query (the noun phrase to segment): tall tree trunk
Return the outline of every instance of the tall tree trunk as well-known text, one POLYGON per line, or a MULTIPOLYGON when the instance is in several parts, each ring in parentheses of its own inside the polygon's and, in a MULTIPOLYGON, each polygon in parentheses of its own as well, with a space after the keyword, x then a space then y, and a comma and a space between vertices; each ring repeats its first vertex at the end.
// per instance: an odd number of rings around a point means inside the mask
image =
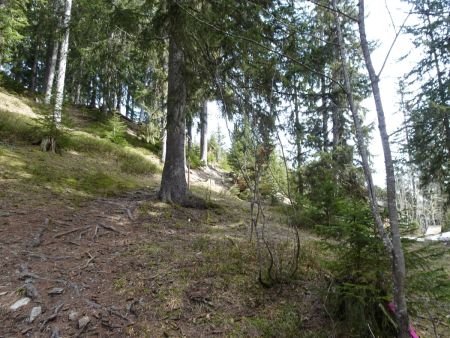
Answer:
POLYGON ((187 146, 188 152, 191 151, 193 142, 192 137, 193 139, 192 130, 193 125, 192 116, 188 116, 186 117, 187 131, 187 146))
POLYGON ((369 74, 377 115, 385 162, 387 196, 392 242, 392 257, 394 284, 394 296, 398 326, 399 337, 406 338, 409 336, 409 319, 407 311, 405 284, 406 270, 400 235, 397 209, 396 202, 396 189, 395 174, 388 134, 386 128, 385 116, 379 88, 379 79, 373 67, 372 61, 366 36, 364 16, 364 0, 359 0, 359 11, 358 20, 361 45, 366 66, 369 74))
POLYGON ((116 110, 120 113, 122 102, 123 91, 122 84, 119 84, 118 89, 116 95, 117 100, 116 103, 116 110))
POLYGON ((300 123, 300 112, 298 98, 298 94, 297 83, 295 80, 294 87, 294 103, 295 125, 295 135, 296 151, 297 173, 296 171, 297 177, 297 190, 300 195, 303 195, 304 191, 303 175, 301 167, 303 163, 303 159, 302 140, 303 138, 302 127, 300 123))
POLYGON ((167 148, 162 176, 159 198, 163 201, 182 204, 185 200, 187 189, 187 184, 185 174, 185 121, 186 99, 185 58, 183 48, 183 36, 182 14, 180 9, 175 0, 170 0, 168 3, 168 16, 170 21, 169 46, 168 81, 167 125, 167 140, 166 144, 167 148))
POLYGON ((90 100, 90 104, 89 104, 92 109, 96 107, 97 93, 97 88, 96 77, 94 77, 91 81, 91 90, 90 94, 91 94, 90 100))
POLYGON ((44 103, 48 105, 51 101, 54 80, 55 76, 56 66, 58 56, 59 42, 55 36, 53 42, 49 46, 47 61, 45 78, 44 81, 44 103))
POLYGON ((62 23, 63 39, 61 43, 59 55, 59 60, 56 86, 55 101, 54 116, 54 120, 56 124, 61 124, 61 117, 62 107, 64 96, 64 87, 66 70, 68 50, 69 44, 69 34, 70 30, 69 27, 71 12, 72 0, 66 0, 65 5, 64 17, 62 23))
POLYGON ((201 112, 200 113, 200 153, 201 151, 200 157, 205 166, 207 165, 208 144, 207 135, 208 114, 207 107, 207 101, 205 100, 203 108, 201 112))
POLYGON ((58 16, 59 9, 61 4, 60 1, 62 0, 53 0, 53 12, 52 16, 53 20, 53 28, 54 30, 49 39, 47 48, 46 67, 44 82, 44 103, 48 105, 51 101, 52 94, 57 62, 59 47, 59 38, 58 38, 60 18, 58 16))
POLYGON ((38 40, 34 49, 33 63, 31 69, 31 77, 30 90, 31 92, 35 92, 37 87, 38 67, 39 57, 39 40, 38 40))
POLYGON ((327 104, 326 89, 326 81, 324 76, 322 76, 320 81, 321 85, 321 105, 320 109, 322 114, 322 150, 325 152, 329 151, 328 150, 328 124, 329 116, 327 104))
POLYGON ((127 91, 126 106, 126 117, 131 118, 130 104, 131 100, 131 95, 129 89, 129 87, 127 87, 127 91))
POLYGON ((162 145, 161 154, 161 163, 164 163, 165 161, 167 150, 167 130, 165 125, 161 131, 161 147, 162 145))

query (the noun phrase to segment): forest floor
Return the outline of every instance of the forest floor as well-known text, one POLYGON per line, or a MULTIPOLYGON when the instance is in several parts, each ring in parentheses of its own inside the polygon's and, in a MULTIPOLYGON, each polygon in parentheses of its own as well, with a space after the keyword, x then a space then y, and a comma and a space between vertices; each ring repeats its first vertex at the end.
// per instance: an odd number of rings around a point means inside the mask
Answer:
POLYGON ((233 213, 225 212, 223 207, 212 210, 200 210, 175 207, 158 202, 150 189, 130 191, 119 196, 75 201, 37 187, 25 187, 21 192, 15 184, 3 183, 1 208, 0 221, 0 254, 2 258, 2 273, 0 277, 0 307, 2 312, 1 337, 16 337, 20 334, 31 337, 50 336, 51 332, 59 331, 60 336, 109 336, 113 337, 138 336, 244 336, 272 335, 279 330, 287 334, 301 327, 306 336, 311 332, 320 332, 323 322, 317 279, 307 274, 299 281, 267 290, 258 285, 254 247, 249 243, 245 223, 241 217, 247 212, 239 201, 226 200, 227 208, 233 206, 233 213), (14 311, 8 307, 24 297, 30 298, 30 303, 14 311), (42 313, 30 324, 30 313, 34 307, 40 307, 42 313))
MULTIPOLYGON (((38 146, 30 145, 29 127, 34 121, 15 119, 18 113, 25 118, 34 117, 33 102, 26 98, 17 98, 4 92, 1 121, 9 126, 0 131, 0 253, 1 257, 0 292, 0 337, 148 337, 277 336, 328 337, 330 322, 323 306, 323 291, 326 287, 324 278, 315 262, 316 238, 306 232, 302 234, 302 262, 295 276, 270 288, 263 287, 258 281, 258 264, 255 241, 249 238, 249 204, 228 193, 227 178, 221 171, 210 168, 191 172, 192 192, 208 202, 208 209, 185 208, 161 203, 156 198, 160 177, 159 165, 155 162, 149 169, 138 166, 144 158, 148 166, 156 157, 143 148, 123 149, 107 144, 101 139, 84 134, 96 129, 71 131, 68 149, 59 154, 42 153, 38 146)), ((284 217, 278 208, 269 208, 268 213, 268 226, 276 243, 283 244, 288 230, 281 225, 284 217)))

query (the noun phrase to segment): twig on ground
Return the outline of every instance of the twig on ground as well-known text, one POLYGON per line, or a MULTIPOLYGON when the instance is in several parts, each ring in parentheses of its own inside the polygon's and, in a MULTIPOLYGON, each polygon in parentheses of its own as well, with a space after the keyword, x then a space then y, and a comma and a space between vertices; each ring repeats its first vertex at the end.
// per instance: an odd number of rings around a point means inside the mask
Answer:
POLYGON ((86 226, 88 227, 81 227, 77 228, 64 232, 60 233, 55 235, 54 238, 58 238, 81 230, 85 230, 91 228, 91 226, 86 226))
POLYGON ((105 229, 110 230, 119 234, 124 235, 126 234, 118 230, 112 226, 103 224, 104 223, 99 223, 99 225, 105 229))
POLYGON ((92 241, 96 242, 95 241, 97 240, 98 236, 99 226, 96 226, 94 233, 92 237, 92 241))
POLYGON ((129 208, 126 208, 126 211, 129 219, 132 221, 134 220, 132 213, 129 208))

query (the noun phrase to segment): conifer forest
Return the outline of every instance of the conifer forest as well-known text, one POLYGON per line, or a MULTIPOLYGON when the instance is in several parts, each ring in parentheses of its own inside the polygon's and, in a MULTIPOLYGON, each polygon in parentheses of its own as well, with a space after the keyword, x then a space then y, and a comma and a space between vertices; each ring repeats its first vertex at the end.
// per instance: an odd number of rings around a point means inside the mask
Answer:
POLYGON ((0 337, 277 337, 450 338, 450 0, 0 0, 0 337))

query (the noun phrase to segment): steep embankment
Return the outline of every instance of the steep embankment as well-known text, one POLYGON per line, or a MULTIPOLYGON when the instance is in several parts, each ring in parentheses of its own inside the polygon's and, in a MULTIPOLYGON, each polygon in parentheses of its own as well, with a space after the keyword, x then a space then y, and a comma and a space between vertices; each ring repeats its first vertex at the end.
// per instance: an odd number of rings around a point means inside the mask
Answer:
MULTIPOLYGON (((80 337, 101 336, 120 337, 193 336, 281 336, 326 337, 331 325, 324 313, 320 295, 322 279, 314 259, 315 249, 314 241, 303 241, 302 264, 291 282, 265 290, 257 281, 257 256, 254 243, 248 241, 248 205, 226 193, 220 173, 212 171, 192 173, 191 177, 194 193, 209 200, 209 209, 201 210, 181 208, 160 203, 155 198, 160 170, 153 153, 134 137, 119 146, 102 137, 102 125, 92 118, 92 112, 70 108, 68 128, 60 140, 64 148, 61 154, 42 153, 37 145, 32 145, 43 131, 32 113, 44 108, 3 92, 9 101, 0 101, 0 253, 2 259, 0 282, 0 336, 71 336, 80 337), (13 102, 7 107, 2 102, 13 102)), ((274 211, 267 218, 274 224, 283 216, 274 211)), ((281 237, 284 229, 273 227, 281 237)))

